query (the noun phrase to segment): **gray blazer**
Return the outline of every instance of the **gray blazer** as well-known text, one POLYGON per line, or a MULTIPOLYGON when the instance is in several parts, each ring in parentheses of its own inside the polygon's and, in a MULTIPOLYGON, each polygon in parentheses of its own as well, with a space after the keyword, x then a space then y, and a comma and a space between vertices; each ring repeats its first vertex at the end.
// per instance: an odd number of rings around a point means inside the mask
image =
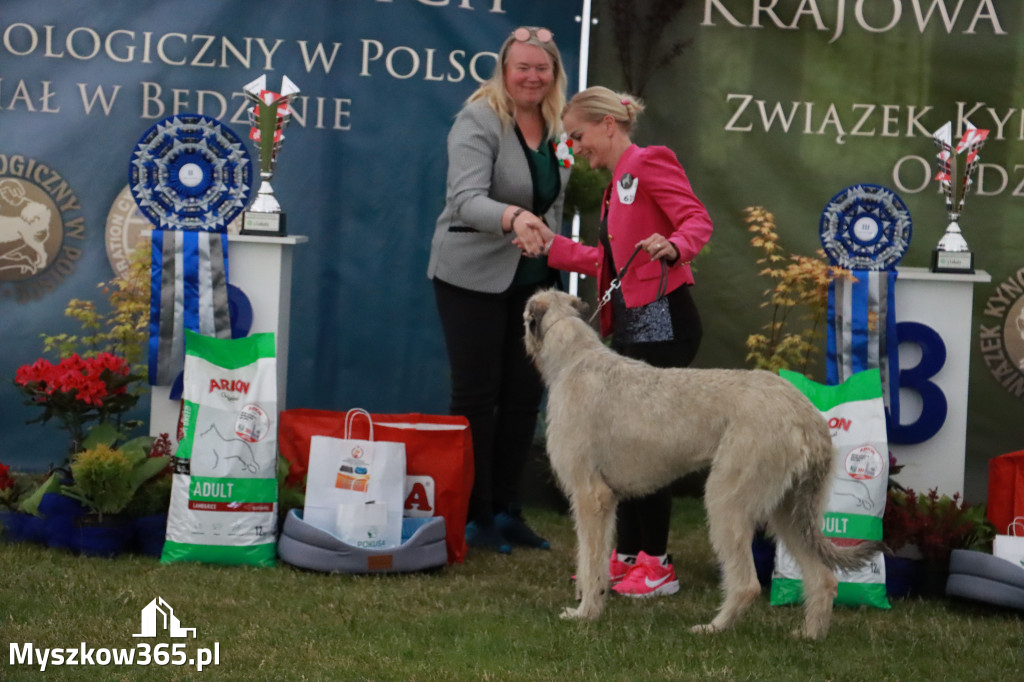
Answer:
MULTIPOLYGON (((531 210, 533 203, 533 187, 528 161, 513 127, 503 127, 497 113, 482 99, 464 106, 458 114, 448 136, 448 165, 445 207, 437 220, 432 242, 427 275, 456 286, 486 293, 500 293, 509 288, 521 257, 519 248, 511 243, 516 234, 502 232, 501 219, 507 205, 514 205, 531 210)), ((557 234, 561 225, 565 189, 571 169, 562 167, 560 171, 561 193, 543 218, 557 234)))

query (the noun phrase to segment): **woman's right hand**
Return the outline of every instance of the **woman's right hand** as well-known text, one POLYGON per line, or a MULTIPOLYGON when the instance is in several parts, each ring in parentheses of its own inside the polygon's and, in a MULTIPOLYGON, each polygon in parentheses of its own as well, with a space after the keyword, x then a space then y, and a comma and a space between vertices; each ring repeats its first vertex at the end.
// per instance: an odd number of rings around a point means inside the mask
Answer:
POLYGON ((542 220, 531 212, 521 208, 515 210, 510 219, 510 227, 516 236, 513 241, 525 254, 532 257, 538 255, 544 244, 535 230, 537 224, 543 224, 542 220))
POLYGON ((513 227, 517 236, 513 241, 528 257, 537 257, 546 254, 551 242, 554 238, 554 234, 541 219, 530 213, 524 212, 514 223, 513 227))

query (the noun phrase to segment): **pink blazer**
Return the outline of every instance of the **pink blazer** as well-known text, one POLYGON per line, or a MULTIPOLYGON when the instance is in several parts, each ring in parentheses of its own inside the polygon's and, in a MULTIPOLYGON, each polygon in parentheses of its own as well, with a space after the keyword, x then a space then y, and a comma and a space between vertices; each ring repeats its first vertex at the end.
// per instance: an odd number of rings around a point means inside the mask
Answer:
MULTIPOLYGON (((694 193, 683 168, 672 150, 662 146, 639 147, 634 144, 625 151, 615 166, 611 183, 605 192, 602 219, 607 215, 610 245, 617 270, 628 261, 638 242, 656 232, 671 240, 681 257, 668 268, 668 292, 694 281, 689 264, 708 241, 714 228, 704 206, 694 193)), ((597 277, 599 284, 599 297, 603 295, 616 273, 608 271, 603 246, 587 246, 558 235, 552 244, 548 256, 548 263, 551 267, 597 277)), ((640 251, 634 258, 621 282, 621 290, 627 307, 639 307, 657 299, 662 265, 644 251, 640 251)), ((601 331, 605 336, 613 331, 611 305, 601 310, 601 331)))

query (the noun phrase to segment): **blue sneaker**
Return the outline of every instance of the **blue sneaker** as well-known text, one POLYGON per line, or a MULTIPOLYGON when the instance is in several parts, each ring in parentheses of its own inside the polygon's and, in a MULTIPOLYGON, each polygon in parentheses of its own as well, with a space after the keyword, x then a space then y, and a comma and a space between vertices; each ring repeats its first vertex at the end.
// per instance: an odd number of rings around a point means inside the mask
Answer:
POLYGON ((465 532, 465 536, 468 546, 475 548, 491 550, 503 554, 510 554, 512 550, 511 546, 502 536, 494 524, 489 524, 485 525, 479 524, 475 521, 469 521, 466 525, 465 532))
POLYGON ((537 535, 527 524, 519 513, 512 513, 500 512, 495 517, 495 524, 499 532, 509 543, 522 546, 546 550, 550 548, 550 543, 545 539, 537 535))

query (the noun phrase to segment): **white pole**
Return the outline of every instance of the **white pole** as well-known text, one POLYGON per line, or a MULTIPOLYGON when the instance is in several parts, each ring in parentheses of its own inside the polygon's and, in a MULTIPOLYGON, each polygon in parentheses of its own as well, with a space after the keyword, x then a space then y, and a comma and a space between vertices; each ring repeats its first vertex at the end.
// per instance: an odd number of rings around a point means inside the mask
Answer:
MULTIPOLYGON (((589 59, 589 53, 590 33, 592 24, 597 22, 591 18, 592 0, 583 0, 582 16, 575 18, 581 23, 578 82, 578 91, 581 91, 587 87, 589 59)), ((571 230, 572 239, 578 242, 580 238, 580 216, 578 211, 573 215, 571 230)), ((571 273, 569 279, 569 294, 578 295, 580 274, 571 273)))
MULTIPOLYGON (((591 0, 583 0, 582 17, 576 17, 581 24, 581 35, 579 61, 578 90, 584 90, 587 86, 589 54, 590 31, 592 23, 591 12, 591 0)), ((592 21, 596 24, 596 19, 592 21)))

